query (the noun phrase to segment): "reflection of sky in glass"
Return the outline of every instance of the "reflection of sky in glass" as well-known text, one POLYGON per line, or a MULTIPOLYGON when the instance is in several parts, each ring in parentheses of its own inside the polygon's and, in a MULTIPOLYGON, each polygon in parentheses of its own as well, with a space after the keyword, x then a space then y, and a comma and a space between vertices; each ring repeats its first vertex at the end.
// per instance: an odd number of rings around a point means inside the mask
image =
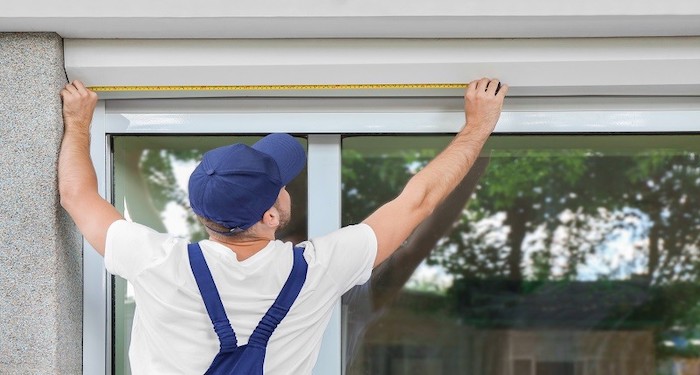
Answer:
POLYGON ((175 202, 170 202, 160 214, 160 216, 168 233, 181 238, 188 238, 190 234, 190 228, 186 221, 186 219, 190 212, 175 202))
MULTIPOLYGON (((583 216, 591 229, 585 237, 591 239, 587 245, 594 246, 594 251, 586 255, 583 261, 577 266, 574 279, 580 281, 594 281, 602 278, 612 280, 629 280, 633 275, 646 273, 648 259, 647 255, 648 239, 647 234, 651 224, 648 216, 636 209, 627 209, 610 213, 601 208, 598 216, 586 216, 568 210, 560 214, 560 220, 565 223, 577 216, 580 221, 583 216), (617 224, 625 225, 614 229, 617 224)), ((410 289, 444 291, 452 286, 455 277, 439 266, 429 266, 423 262, 416 270, 406 287, 410 289)), ((535 253, 545 250, 545 240, 548 234, 543 224, 526 235, 523 241, 523 274, 525 278, 532 278, 535 272, 532 258, 535 253)), ((569 239, 565 225, 554 230, 554 239, 550 248, 552 256, 552 278, 556 279, 564 276, 570 255, 565 245, 569 239)), ((476 232, 489 232, 484 238, 495 247, 505 247, 509 230, 504 224, 505 214, 501 212, 475 223, 476 232)))
MULTIPOLYGON (((192 214, 189 209, 180 205, 175 202, 169 202, 166 206, 164 211, 159 214, 169 233, 179 237, 188 238, 191 232, 190 226, 185 219, 192 214)), ((182 161, 170 156, 170 160, 173 168, 173 172, 178 188, 187 194, 188 190, 188 183, 190 175, 198 163, 198 161, 182 161)))
MULTIPOLYGON (((172 201, 167 203, 164 209, 159 215, 168 233, 181 238, 189 238, 191 234, 191 230, 190 226, 187 222, 187 217, 192 214, 188 207, 184 207, 176 202, 172 201)), ((183 191, 187 194, 189 177, 192 172, 198 163, 197 161, 182 161, 170 155, 169 157, 173 170, 173 174, 176 180, 177 188, 183 191)), ((129 213, 129 207, 126 196, 123 203, 124 209, 124 217, 130 221, 132 220, 129 213)))
POLYGON ((586 281, 596 280, 601 277, 612 279, 628 279, 635 274, 642 274, 646 272, 648 259, 647 255, 648 239, 647 233, 651 225, 648 215, 638 210, 628 208, 620 212, 614 212, 609 216, 618 217, 627 213, 633 213, 633 216, 624 216, 624 220, 597 220, 601 223, 596 226, 603 236, 607 232, 606 239, 601 245, 596 247, 596 252, 587 256, 585 260, 578 268, 578 279, 586 281), (607 227, 623 221, 625 227, 610 231, 607 227))
POLYGON ((453 285, 454 277, 453 275, 446 273, 444 268, 437 266, 430 266, 423 262, 416 269, 410 280, 406 283, 405 288, 412 290, 428 291, 441 293, 446 291, 453 285))

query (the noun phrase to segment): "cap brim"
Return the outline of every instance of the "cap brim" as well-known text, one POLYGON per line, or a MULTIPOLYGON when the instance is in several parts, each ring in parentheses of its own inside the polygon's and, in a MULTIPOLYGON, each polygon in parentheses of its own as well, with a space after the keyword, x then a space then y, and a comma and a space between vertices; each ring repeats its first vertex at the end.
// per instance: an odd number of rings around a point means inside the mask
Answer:
POLYGON ((288 134, 282 133, 274 133, 263 138, 252 146, 252 148, 259 151, 267 154, 273 158, 277 164, 280 170, 280 178, 285 186, 294 179, 304 168, 306 164, 306 154, 304 149, 300 143, 293 137, 288 134))

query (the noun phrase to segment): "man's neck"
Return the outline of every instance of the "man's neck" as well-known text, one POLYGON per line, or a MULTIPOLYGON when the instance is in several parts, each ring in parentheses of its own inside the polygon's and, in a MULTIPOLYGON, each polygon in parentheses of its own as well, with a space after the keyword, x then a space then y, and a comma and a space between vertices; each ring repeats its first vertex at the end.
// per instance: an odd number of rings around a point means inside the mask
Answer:
POLYGON ((219 243, 227 247, 236 254, 237 259, 240 261, 246 260, 256 254, 268 245, 272 239, 268 238, 258 238, 242 240, 232 240, 228 241, 221 239, 210 237, 211 241, 219 243))

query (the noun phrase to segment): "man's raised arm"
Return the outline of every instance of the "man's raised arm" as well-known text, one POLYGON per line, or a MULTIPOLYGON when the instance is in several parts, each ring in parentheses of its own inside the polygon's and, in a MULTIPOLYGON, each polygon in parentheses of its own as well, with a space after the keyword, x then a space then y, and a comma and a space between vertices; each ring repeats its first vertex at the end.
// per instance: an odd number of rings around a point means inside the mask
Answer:
POLYGON ((60 199, 61 204, 74 221, 85 238, 100 254, 104 255, 107 230, 113 222, 122 218, 121 214, 108 202, 99 195, 96 175, 90 157, 89 143, 90 139, 90 126, 97 101, 97 95, 88 89, 78 80, 65 86, 61 93, 63 105, 64 133, 58 160, 58 180, 60 199))
POLYGON ((378 244, 377 255, 374 265, 376 267, 389 257, 408 237, 413 231, 463 179, 477 158, 484 144, 493 130, 500 116, 504 99, 508 89, 507 85, 500 86, 498 80, 484 79, 470 82, 465 94, 466 124, 449 145, 424 168, 411 178, 398 197, 384 205, 363 221, 374 230, 378 244))

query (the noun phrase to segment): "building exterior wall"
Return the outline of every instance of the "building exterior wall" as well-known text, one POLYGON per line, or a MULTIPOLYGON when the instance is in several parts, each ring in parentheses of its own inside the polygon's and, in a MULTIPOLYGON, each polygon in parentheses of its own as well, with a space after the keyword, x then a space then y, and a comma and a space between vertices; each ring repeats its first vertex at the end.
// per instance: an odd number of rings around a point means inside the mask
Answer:
MULTIPOLYGON (((56 33, 0 33, 0 239, 4 245, 0 250, 0 374, 74 374, 82 372, 82 324, 83 306, 82 241, 76 229, 59 204, 56 185, 56 163, 62 131, 59 91, 66 81, 65 65, 72 78, 89 79, 89 84, 144 84, 153 82, 102 81, 123 74, 131 79, 138 76, 124 67, 100 67, 83 58, 64 65, 63 39, 56 33), (82 74, 96 65, 93 73, 82 74)), ((259 3, 221 15, 221 0, 209 0, 210 8, 191 2, 193 8, 163 7, 129 0, 129 5, 82 6, 83 0, 69 7, 46 0, 43 8, 34 3, 19 4, 0 17, 0 31, 54 30, 67 38, 140 38, 135 41, 96 41, 100 44, 166 44, 161 41, 144 42, 141 38, 184 38, 182 52, 192 55, 194 44, 201 50, 203 41, 191 38, 226 38, 212 43, 215 51, 224 51, 219 44, 271 44, 260 52, 266 55, 288 41, 241 41, 237 38, 328 38, 438 38, 589 36, 669 36, 678 44, 697 42, 699 5, 683 0, 667 2, 668 9, 656 9, 656 4, 631 1, 613 4, 604 0, 582 5, 588 12, 568 8, 553 0, 542 0, 543 7, 521 6, 512 1, 505 3, 470 2, 486 6, 478 12, 458 0, 445 2, 439 10, 420 8, 427 2, 411 1, 412 7, 396 1, 396 11, 386 11, 386 5, 355 6, 351 9, 329 9, 308 5, 292 9, 259 3)), ((539 56, 509 62, 513 73, 500 66, 492 72, 494 59, 475 64, 472 57, 459 62, 474 64, 473 70, 464 69, 465 65, 452 64, 459 78, 420 76, 404 66, 415 65, 415 72, 443 72, 443 68, 426 70, 418 58, 396 59, 405 69, 367 69, 365 58, 347 68, 349 73, 360 72, 350 83, 408 80, 411 84, 421 77, 427 82, 457 82, 461 78, 493 74, 511 81, 526 79, 542 83, 523 71, 519 61, 541 61, 566 67, 560 77, 585 81, 586 86, 601 86, 606 94, 694 95, 700 82, 694 65, 698 58, 693 47, 679 46, 670 53, 667 41, 651 40, 650 47, 665 48, 663 59, 622 55, 621 62, 608 62, 608 51, 620 51, 619 47, 606 50, 594 67, 588 54, 581 62, 590 69, 571 69, 567 62, 539 56), (584 72, 592 72, 606 83, 596 83, 584 72), (612 75, 610 67, 617 67, 629 74, 612 75), (665 75, 648 74, 660 69, 665 75), (613 82, 599 72, 609 73, 613 82), (637 69, 626 69, 633 62, 637 69)), ((241 76, 236 69, 225 68, 237 77, 268 78, 271 84, 293 79, 322 79, 319 68, 311 64, 309 76, 287 74, 270 76, 259 61, 251 66, 261 73, 241 76)), ((560 95, 581 92, 582 84, 547 80, 542 85, 555 91, 522 91, 524 95, 560 95)), ((193 79, 208 69, 198 69, 191 75, 182 74, 183 66, 176 66, 163 84, 196 84, 175 79, 193 79)), ((396 40, 360 42, 362 48, 376 44, 383 50, 395 52, 396 40), (391 44, 394 49, 384 48, 383 43, 391 44)), ((125 59, 143 58, 143 51, 124 53, 114 50, 125 59)), ((333 77, 351 77, 336 71, 344 66, 331 62, 333 77)), ((92 47, 83 49, 88 56, 102 56, 92 47)), ((522 39, 522 50, 530 49, 534 41, 522 39)), ((217 72, 214 84, 227 84, 217 72)), ((434 46, 434 40, 427 39, 416 43, 434 46)), ((526 83, 516 81, 515 93, 526 83)), ((72 43, 86 45, 94 42, 77 40, 72 43)), ((534 72, 552 73, 538 66, 534 72)), ((506 41, 489 41, 480 43, 517 43, 506 41)), ((318 44, 314 40, 293 43, 318 44)), ((293 46, 301 54, 308 50, 293 46)), ((473 52, 472 46, 461 50, 473 52)), ((621 43, 616 39, 604 43, 621 43)), ((600 94, 594 90, 583 94, 600 94)))
POLYGON ((0 374, 76 374, 82 372, 82 241, 71 220, 60 206, 57 191, 56 166, 63 128, 59 91, 66 82, 63 59, 63 42, 59 35, 52 33, 0 33, 0 198, 0 239, 3 244, 0 253, 0 374))

